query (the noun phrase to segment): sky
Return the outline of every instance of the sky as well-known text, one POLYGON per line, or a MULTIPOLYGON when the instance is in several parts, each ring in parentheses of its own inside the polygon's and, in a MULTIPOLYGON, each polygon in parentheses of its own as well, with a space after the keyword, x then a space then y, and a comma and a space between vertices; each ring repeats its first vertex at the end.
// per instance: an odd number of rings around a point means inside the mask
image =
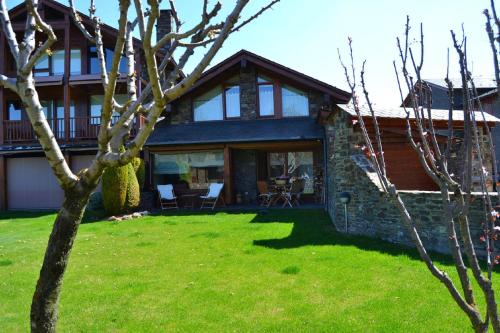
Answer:
MULTIPOLYGON (((338 48, 347 62, 348 52, 347 38, 352 36, 356 66, 359 73, 363 59, 367 60, 366 69, 366 80, 371 99, 380 107, 394 107, 401 103, 392 63, 397 57, 396 36, 403 36, 406 15, 410 15, 412 29, 413 47, 417 47, 416 40, 419 36, 419 24, 423 22, 425 49, 423 78, 442 79, 446 76, 447 50, 450 47, 450 77, 459 77, 457 58, 452 45, 450 28, 461 34, 462 23, 468 40, 469 66, 475 76, 493 77, 493 61, 485 29, 485 19, 482 11, 489 6, 489 0, 422 0, 416 1, 398 0, 281 0, 273 8, 229 38, 210 65, 214 65, 243 48, 257 54, 342 89, 349 90, 338 57, 338 48)), ((185 30, 195 24, 200 18, 202 0, 179 0, 175 3, 185 30)), ((118 18, 117 0, 96 0, 97 14, 109 25, 116 26, 118 18)), ((269 0, 251 0, 243 14, 243 18, 251 15, 267 4, 269 0)), ((185 69, 187 73, 192 69, 207 49, 200 48, 185 69)), ((235 0, 225 0, 218 21, 226 16, 234 4, 235 0)), ((78 9, 84 13, 88 13, 89 0, 76 0, 78 9)), ((21 0, 6 0, 9 7, 19 4, 21 0)), ((163 0, 161 8, 168 8, 168 1, 163 0)), ((61 0, 64 5, 68 2, 61 0)))

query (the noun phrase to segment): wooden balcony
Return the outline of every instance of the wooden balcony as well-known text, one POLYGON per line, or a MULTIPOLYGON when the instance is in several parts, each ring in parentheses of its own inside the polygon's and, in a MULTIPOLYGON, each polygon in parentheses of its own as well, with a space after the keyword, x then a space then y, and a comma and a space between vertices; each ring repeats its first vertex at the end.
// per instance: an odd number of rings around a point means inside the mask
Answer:
MULTIPOLYGON (((65 142, 96 141, 100 126, 100 117, 73 117, 68 119, 60 118, 47 120, 57 140, 61 142, 65 142)), ((25 144, 37 142, 36 136, 29 120, 4 120, 3 125, 4 140, 3 144, 25 144)), ((137 124, 131 129, 131 137, 135 136, 138 128, 137 124)), ((120 118, 117 116, 112 118, 112 124, 120 118)))

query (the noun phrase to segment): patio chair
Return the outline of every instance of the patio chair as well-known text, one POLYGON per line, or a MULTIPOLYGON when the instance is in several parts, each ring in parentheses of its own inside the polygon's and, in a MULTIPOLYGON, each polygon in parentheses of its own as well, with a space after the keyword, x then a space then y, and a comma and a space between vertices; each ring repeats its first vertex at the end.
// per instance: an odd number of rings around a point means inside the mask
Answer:
POLYGON ((209 183, 209 188, 207 194, 199 197, 203 200, 201 205, 200 210, 204 208, 208 208, 213 210, 215 208, 219 198, 221 199, 224 206, 225 206, 225 202, 222 196, 221 195, 222 189, 224 185, 223 183, 211 183, 210 185, 209 183))
POLYGON ((286 199, 286 200, 283 206, 283 207, 288 203, 291 208, 294 203, 298 206, 300 206, 300 198, 304 190, 305 186, 305 179, 298 179, 292 183, 289 189, 290 190, 285 193, 286 199))
POLYGON ((157 189, 159 193, 159 198, 160 206, 162 210, 171 209, 178 209, 177 197, 175 196, 173 188, 173 185, 169 184, 165 185, 157 185, 157 189))
POLYGON ((257 181, 257 188, 259 193, 257 197, 259 202, 260 202, 260 206, 264 206, 268 207, 272 204, 273 199, 277 194, 277 193, 269 191, 268 185, 266 181, 257 181))

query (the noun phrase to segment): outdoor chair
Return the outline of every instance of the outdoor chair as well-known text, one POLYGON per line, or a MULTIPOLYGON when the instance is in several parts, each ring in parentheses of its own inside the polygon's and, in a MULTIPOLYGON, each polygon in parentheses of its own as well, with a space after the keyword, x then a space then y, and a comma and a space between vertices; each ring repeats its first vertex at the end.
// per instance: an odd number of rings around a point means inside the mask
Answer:
POLYGON ((157 185, 157 189, 159 193, 159 200, 160 206, 162 210, 169 209, 178 209, 177 197, 175 196, 173 188, 173 185, 169 184, 165 185, 157 185))
POLYGON ((211 209, 213 210, 216 206, 217 203, 219 199, 220 198, 224 206, 225 206, 225 202, 222 196, 221 195, 222 189, 224 185, 223 183, 211 183, 210 185, 209 183, 209 188, 207 194, 199 197, 203 200, 202 201, 200 209, 207 208, 211 209))
POLYGON ((271 204, 273 199, 277 194, 277 193, 269 191, 268 185, 266 181, 257 181, 257 188, 259 193, 258 196, 258 202, 259 200, 261 206, 264 206, 269 207, 271 204))
POLYGON ((283 207, 288 203, 291 208, 294 203, 298 206, 300 206, 300 198, 304 190, 305 186, 305 179, 296 179, 291 185, 289 189, 290 190, 285 193, 286 199, 286 200, 283 206, 283 207))

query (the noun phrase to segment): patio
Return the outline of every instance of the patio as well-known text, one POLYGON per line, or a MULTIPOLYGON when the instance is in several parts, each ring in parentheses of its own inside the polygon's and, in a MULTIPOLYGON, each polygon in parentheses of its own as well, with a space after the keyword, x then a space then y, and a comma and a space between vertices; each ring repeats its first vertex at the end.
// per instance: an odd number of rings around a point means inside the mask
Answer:
MULTIPOLYGON (((298 207, 304 204, 321 204, 325 203, 324 182, 324 168, 322 142, 318 140, 291 144, 287 142, 273 143, 210 145, 178 148, 169 150, 164 148, 150 151, 147 155, 149 166, 149 187, 153 192, 157 192, 158 186, 171 185, 173 189, 163 198, 169 201, 176 201, 172 208, 196 209, 202 205, 204 195, 208 194, 210 186, 214 184, 223 184, 222 192, 214 193, 218 208, 223 205, 281 207, 298 207)), ((159 196, 155 202, 159 203, 159 196)))

